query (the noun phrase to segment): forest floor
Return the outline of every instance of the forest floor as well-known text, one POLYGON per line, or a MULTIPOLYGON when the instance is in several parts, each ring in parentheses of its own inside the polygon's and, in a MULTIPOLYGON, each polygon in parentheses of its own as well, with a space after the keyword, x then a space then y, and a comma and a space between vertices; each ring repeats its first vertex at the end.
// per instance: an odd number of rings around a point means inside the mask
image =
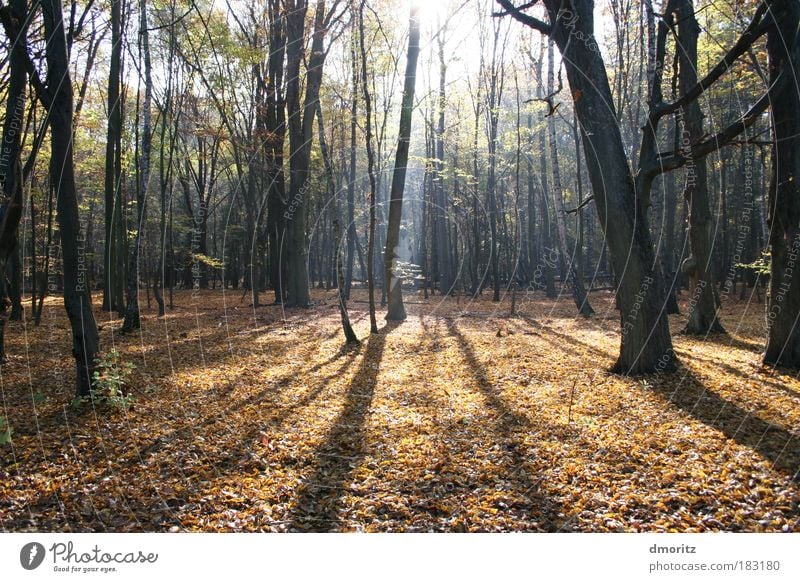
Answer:
POLYGON ((316 290, 314 309, 283 311, 280 306, 249 308, 240 291, 177 292, 175 309, 162 319, 146 308, 140 334, 119 337, 120 320, 98 310, 104 351, 116 346, 123 361, 133 363, 130 407, 100 403, 71 404, 74 374, 67 321, 59 300, 48 298, 41 326, 13 321, 7 329, 8 362, 0 369, 1 415, 13 430, 11 443, 0 445, 0 531, 800 531, 800 382, 797 375, 761 367, 759 355, 765 331, 763 304, 728 301, 721 315, 730 335, 699 339, 678 335, 686 315, 670 316, 680 370, 638 379, 608 373, 619 346, 619 320, 609 293, 591 294, 597 316, 579 319, 569 298, 519 297, 517 317, 508 317, 510 303, 431 298, 408 294, 408 321, 389 326, 379 317, 381 333, 370 337, 365 293, 357 291, 350 306, 357 333, 365 341, 359 349, 344 349, 335 292, 316 290))

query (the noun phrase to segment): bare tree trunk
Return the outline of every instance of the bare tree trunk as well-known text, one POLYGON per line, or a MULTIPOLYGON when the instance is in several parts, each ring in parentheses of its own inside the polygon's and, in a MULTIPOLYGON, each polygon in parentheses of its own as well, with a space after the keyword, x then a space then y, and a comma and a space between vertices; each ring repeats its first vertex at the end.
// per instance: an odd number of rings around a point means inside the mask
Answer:
POLYGON ((326 29, 325 0, 318 0, 316 5, 311 47, 305 78, 305 95, 301 116, 300 97, 301 78, 300 65, 304 58, 305 20, 307 9, 307 0, 288 0, 285 4, 287 27, 287 99, 290 145, 290 187, 288 208, 284 215, 286 221, 288 276, 287 301, 289 306, 308 307, 310 303, 306 240, 306 216, 308 196, 309 170, 313 132, 313 125, 322 78, 322 71, 325 57, 324 40, 326 29))
POLYGON ((419 52, 420 25, 416 6, 411 8, 409 40, 404 89, 402 100, 398 142, 390 193, 389 213, 385 254, 385 280, 388 286, 388 305, 387 320, 401 321, 407 319, 402 296, 402 279, 396 271, 396 263, 398 256, 400 229, 405 181, 408 161, 414 102, 417 63, 419 52))
POLYGON ((317 117, 318 123, 318 135, 326 176, 326 183, 328 204, 332 203, 334 214, 333 220, 335 256, 337 283, 337 294, 343 331, 347 343, 360 344, 351 324, 346 303, 342 255, 341 254, 341 238, 339 201, 335 189, 334 173, 325 136, 324 123, 321 106, 318 105, 317 117))
MULTIPOLYGON (((713 276, 710 270, 712 241, 707 172, 705 157, 688 165, 684 193, 689 209, 689 229, 690 255, 680 267, 690 278, 690 311, 685 333, 704 336, 712 332, 724 332, 718 318, 719 307, 714 286, 713 276)), ((680 66, 679 86, 681 94, 686 94, 697 82, 697 42, 699 26, 695 18, 692 0, 676 0, 676 11, 678 26, 678 55, 680 66)), ((703 139, 704 133, 701 109, 696 99, 682 108, 683 127, 682 150, 703 139)))
MULTIPOLYGON (((555 114, 549 114, 548 121, 553 177, 553 194, 558 238, 561 255, 565 264, 566 276, 564 283, 571 285, 573 297, 580 314, 586 317, 591 316, 594 312, 589 303, 587 295, 583 282, 576 272, 574 258, 569 251, 567 239, 565 211, 559 164, 555 119, 555 114)), ((554 94, 554 66, 553 62, 554 54, 552 40, 548 44, 548 60, 547 89, 549 96, 554 94)))
POLYGON ((615 112, 609 107, 612 97, 604 63, 594 35, 593 3, 582 1, 543 0, 552 26, 521 13, 510 0, 498 0, 505 10, 526 24, 552 36, 563 56, 575 108, 583 134, 584 149, 598 212, 604 231, 614 272, 619 280, 618 294, 621 320, 621 343, 619 357, 613 368, 616 373, 639 374, 674 369, 675 358, 666 315, 662 309, 663 299, 658 273, 654 268, 654 252, 645 214, 637 201, 633 178, 628 162, 615 112), (582 42, 569 42, 581 33, 582 42))
POLYGON ((152 98, 152 87, 151 64, 147 15, 147 5, 145 0, 139 0, 140 22, 140 47, 143 60, 145 91, 142 117, 143 117, 140 159, 139 160, 139 183, 137 189, 137 208, 138 212, 137 231, 128 271, 127 304, 122 330, 123 334, 141 328, 139 303, 138 298, 139 266, 146 212, 147 193, 150 177, 150 163, 152 144, 151 112, 152 98))
POLYGON ((104 261, 103 309, 110 311, 123 309, 122 290, 123 285, 121 263, 124 259, 120 243, 123 233, 119 232, 122 226, 121 183, 121 154, 119 150, 122 127, 122 107, 120 86, 122 71, 123 17, 123 0, 111 0, 111 51, 107 93, 108 113, 105 164, 105 251, 104 261))
POLYGON ((769 60, 771 116, 773 139, 769 201, 769 240, 772 256, 767 307, 768 332, 764 360, 765 364, 785 366, 796 369, 800 368, 800 277, 797 272, 797 260, 800 253, 800 142, 800 86, 797 81, 800 64, 800 6, 795 0, 774 0, 771 4, 776 26, 769 34, 767 45, 769 60))
POLYGON ((99 336, 92 310, 91 299, 86 283, 84 242, 82 237, 75 180, 72 143, 73 131, 73 100, 62 8, 60 0, 43 0, 42 7, 45 34, 48 39, 46 55, 47 65, 47 96, 41 95, 49 104, 51 135, 51 177, 57 189, 57 212, 62 244, 64 279, 64 301, 72 332, 73 354, 76 362, 77 376, 76 386, 78 395, 89 395, 96 356, 99 351, 99 336))
POLYGON ((26 71, 27 53, 27 36, 25 28, 17 29, 15 22, 24 25, 27 19, 27 0, 13 0, 10 6, 0 8, 0 19, 12 44, 9 59, 10 67, 5 117, 0 145, 0 182, 2 197, 0 201, 0 363, 5 362, 4 339, 5 326, 9 316, 8 310, 10 306, 6 294, 6 266, 8 259, 18 252, 18 227, 22 217, 23 199, 23 179, 21 158, 22 150, 22 137, 26 104, 27 75, 26 71))
POLYGON ((367 57, 364 34, 364 14, 365 0, 361 0, 358 17, 359 21, 359 41, 361 57, 361 77, 363 94, 365 103, 366 123, 366 143, 368 163, 368 171, 370 183, 369 206, 368 254, 367 261, 369 306, 371 330, 372 334, 378 332, 375 310, 374 265, 374 256, 376 221, 376 182, 374 164, 374 156, 372 142, 372 114, 370 93, 368 88, 367 57))
POLYGON ((347 194, 347 261, 345 291, 345 296, 349 300, 352 285, 357 232, 355 222, 355 187, 357 176, 357 132, 358 122, 357 118, 358 108, 358 58, 356 50, 355 35, 352 35, 350 48, 352 81, 351 90, 350 129, 349 176, 347 194))

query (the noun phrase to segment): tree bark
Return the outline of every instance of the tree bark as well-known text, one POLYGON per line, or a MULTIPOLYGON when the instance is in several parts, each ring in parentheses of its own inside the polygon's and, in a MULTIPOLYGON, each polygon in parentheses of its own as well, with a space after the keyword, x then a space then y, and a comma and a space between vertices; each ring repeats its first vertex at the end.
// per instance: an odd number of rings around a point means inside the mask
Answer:
POLYGON ((413 112, 417 62, 420 49, 419 45, 420 27, 417 7, 411 8, 409 40, 404 87, 402 102, 398 142, 391 185, 387 234, 385 253, 385 279, 388 283, 388 305, 386 320, 401 321, 407 319, 402 296, 402 279, 395 269, 398 256, 400 229, 405 181, 408 161, 413 112))
POLYGON ((143 120, 141 138, 141 149, 139 163, 139 183, 137 189, 137 231, 128 271, 127 304, 122 329, 123 334, 141 328, 139 303, 138 299, 139 265, 146 213, 147 191, 149 185, 152 142, 152 118, 151 114, 152 96, 152 84, 151 65, 147 11, 147 4, 145 0, 139 0, 140 20, 140 45, 143 61, 145 92, 142 108, 142 114, 143 120))
POLYGON ((767 44, 769 63, 771 118, 773 137, 769 199, 769 211, 771 263, 767 316, 768 334, 763 360, 765 364, 800 369, 800 281, 798 259, 800 252, 800 86, 797 80, 800 62, 800 4, 793 0, 773 0, 770 4, 777 25, 769 34, 767 44))
POLYGON ((47 87, 51 134, 51 157, 50 172, 57 191, 57 213, 61 237, 64 277, 64 302, 72 331, 73 354, 76 362, 77 376, 76 388, 78 396, 89 395, 96 356, 99 351, 99 338, 96 324, 92 310, 91 299, 86 283, 84 242, 82 237, 75 180, 73 154, 73 95, 62 9, 60 0, 43 0, 42 7, 45 34, 49 40, 46 51, 47 71, 47 87))
POLYGON ((621 342, 619 356, 613 368, 615 372, 625 374, 643 374, 674 369, 675 359, 667 319, 663 309, 663 295, 655 263, 654 251, 645 214, 637 200, 633 177, 627 159, 616 114, 612 106, 612 96, 603 60, 594 35, 593 2, 586 0, 545 0, 550 25, 520 12, 510 0, 498 0, 503 7, 519 20, 552 36, 563 56, 576 113, 580 121, 586 159, 600 221, 604 231, 613 268, 619 282, 618 293, 621 321, 621 342), (579 32, 583 42, 573 41, 579 32))
POLYGON ((5 117, 0 145, 0 191, 2 198, 0 205, 0 362, 5 362, 4 339, 5 325, 10 315, 7 310, 10 306, 6 292, 6 267, 8 259, 18 252, 18 227, 22 217, 23 197, 23 181, 21 157, 22 151, 22 137, 26 104, 27 75, 26 71, 27 51, 27 36, 25 28, 17 29, 13 26, 14 22, 25 23, 27 18, 27 0, 12 0, 10 6, 0 8, 0 19, 12 44, 9 59, 10 66, 5 117))
POLYGON ((371 333, 378 333, 375 310, 374 265, 374 256, 376 221, 376 198, 377 192, 376 184, 374 155, 372 143, 372 110, 370 93, 368 88, 367 55, 365 42, 364 17, 365 0, 361 0, 358 16, 359 30, 359 39, 361 62, 361 78, 366 117, 366 143, 368 166, 368 172, 370 184, 369 201, 369 213, 367 267, 369 306, 371 333))
MULTIPOLYGON (((719 307, 714 286, 713 275, 710 269, 712 240, 707 171, 704 157, 687 166, 684 194, 689 210, 689 229, 690 255, 680 267, 690 278, 690 308, 689 317, 684 333, 705 336, 712 332, 725 332, 718 318, 719 307)), ((692 0, 675 0, 678 29, 679 86, 681 94, 686 94, 697 82, 697 42, 699 26, 695 18, 692 0)), ((681 109, 683 125, 682 149, 687 149, 704 138, 703 117, 698 101, 694 99, 681 109)))
POLYGON ((121 183, 121 154, 119 150, 122 127, 122 110, 120 86, 122 73, 123 5, 122 0, 111 0, 111 50, 107 94, 107 110, 108 114, 105 162, 105 229, 103 309, 110 311, 123 309, 122 289, 123 285, 121 263, 124 259, 120 242, 123 235, 120 231, 122 226, 121 183))
MULTIPOLYGON (((553 176, 553 196, 556 219, 557 233, 561 255, 565 266, 566 276, 564 283, 571 285, 573 297, 580 314, 585 317, 591 316, 594 312, 589 303, 586 291, 582 280, 576 272, 573 254, 569 252, 566 229, 565 208, 560 173, 555 118, 555 114, 549 114, 548 123, 553 176)), ((553 42, 548 43, 548 57, 547 90, 549 95, 553 95, 554 85, 553 42)))

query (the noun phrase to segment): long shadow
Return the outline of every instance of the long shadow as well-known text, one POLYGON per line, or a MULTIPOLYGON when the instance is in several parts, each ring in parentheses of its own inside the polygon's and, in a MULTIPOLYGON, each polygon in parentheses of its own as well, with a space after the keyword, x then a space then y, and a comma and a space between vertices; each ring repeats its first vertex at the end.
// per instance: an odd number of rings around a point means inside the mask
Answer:
MULTIPOLYGON (((753 379, 753 374, 736 368, 726 363, 716 360, 712 358, 699 356, 694 353, 689 353, 681 354, 680 350, 676 350, 680 356, 692 361, 702 362, 721 369, 730 374, 738 377, 745 381, 753 379)), ((794 398, 800 398, 800 392, 784 385, 777 381, 767 378, 759 377, 757 381, 772 388, 781 391, 794 398)))
MULTIPOLYGON (((228 415, 248 406, 259 404, 280 393, 293 384, 298 377, 296 373, 288 373, 267 388, 231 404, 224 412, 207 417, 197 424, 177 428, 167 435, 158 438, 144 447, 128 449, 127 453, 118 458, 114 466, 95 474, 90 482, 99 483, 118 466, 128 466, 131 478, 141 479, 140 483, 147 484, 152 482, 156 489, 151 494, 125 494, 125 508, 150 526, 145 530, 165 529, 172 525, 182 526, 180 519, 172 513, 187 501, 187 496, 198 491, 195 482, 197 478, 176 462, 171 465, 168 474, 159 476, 155 482, 141 473, 148 458, 161 452, 167 447, 180 441, 182 449, 198 446, 197 436, 207 437, 210 432, 225 445, 219 448, 225 453, 205 455, 203 464, 214 469, 215 478, 220 478, 236 470, 243 470, 242 461, 253 459, 252 450, 260 431, 264 427, 259 424, 244 428, 244 432, 227 427, 228 415), (158 485, 163 481, 170 482, 176 479, 186 485, 183 495, 163 495, 158 492, 158 485), (156 528, 149 524, 149 516, 157 505, 171 516, 156 528), (226 424, 225 428, 219 431, 211 428, 221 422, 226 424)), ((325 363, 316 365, 310 370, 315 370, 345 355, 346 361, 334 371, 317 380, 318 386, 304 394, 296 402, 269 410, 266 416, 272 428, 277 428, 295 411, 312 403, 326 387, 326 382, 342 373, 356 355, 356 350, 342 350, 325 363)), ((30 502, 34 504, 49 496, 43 495, 30 502)))
MULTIPOLYGON (((138 451, 142 458, 156 453, 162 448, 178 439, 192 436, 217 422, 227 422, 227 416, 249 406, 260 404, 272 397, 278 395, 291 385, 298 377, 297 373, 291 372, 277 379, 266 388, 233 403, 221 413, 207 418, 198 424, 177 429, 168 435, 158 438, 138 451)), ((325 387, 325 382, 341 374, 350 364, 356 353, 354 350, 346 352, 342 349, 337 355, 302 372, 309 373, 316 371, 345 354, 346 359, 337 370, 320 379, 318 387, 302 397, 299 401, 287 407, 283 408, 277 416, 271 418, 271 422, 279 424, 287 417, 290 412, 311 403, 325 387)))
MULTIPOLYGON (((578 340, 573 336, 560 332, 549 326, 541 322, 535 320, 527 316, 523 315, 519 317, 529 324, 542 330, 537 335, 546 341, 555 345, 557 343, 546 336, 551 335, 568 344, 580 349, 586 350, 599 357, 610 359, 613 362, 615 356, 609 352, 597 348, 587 343, 578 340)), ((563 348, 563 345, 559 344, 558 345, 563 348)))
POLYGON ((340 523, 338 513, 345 486, 351 479, 352 473, 366 455, 365 438, 365 425, 371 406, 387 336, 398 324, 389 322, 379 333, 369 336, 361 363, 350 384, 342 410, 333 422, 329 433, 315 454, 314 464, 316 468, 303 487, 297 492, 296 501, 289 518, 291 531, 336 531, 340 523))
POLYGON ((720 431, 728 438, 753 450, 767 460, 772 462, 773 468, 797 480, 800 476, 800 435, 793 434, 780 426, 766 421, 726 399, 709 389, 686 368, 682 367, 674 373, 675 383, 655 383, 649 389, 664 396, 669 402, 705 424, 720 431))
POLYGON ((564 517, 564 513, 559 503, 541 493, 540 488, 543 477, 537 479, 524 468, 528 462, 529 454, 514 433, 521 430, 531 431, 529 419, 511 410, 503 398, 496 393, 486 369, 478 358, 472 346, 453 321, 447 320, 446 324, 450 335, 456 338, 463 357, 476 380, 480 391, 491 409, 498 415, 495 421, 495 431, 501 439, 510 459, 509 468, 506 477, 515 483, 516 492, 526 500, 526 509, 531 520, 539 523, 544 531, 551 532, 563 531, 569 526, 570 520, 564 517))
POLYGON ((763 343, 757 343, 739 339, 724 333, 713 333, 705 337, 682 334, 684 337, 697 339, 709 344, 715 344, 721 347, 739 349, 751 352, 758 352, 763 351, 764 347, 763 343))

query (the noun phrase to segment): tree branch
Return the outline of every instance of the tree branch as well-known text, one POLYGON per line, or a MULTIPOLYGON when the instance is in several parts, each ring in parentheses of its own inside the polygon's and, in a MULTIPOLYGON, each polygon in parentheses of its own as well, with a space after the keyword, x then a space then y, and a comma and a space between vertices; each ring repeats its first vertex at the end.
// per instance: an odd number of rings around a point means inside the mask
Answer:
POLYGON ((509 15, 520 22, 530 27, 535 29, 548 36, 552 33, 553 29, 551 25, 540 20, 523 12, 524 9, 531 7, 538 3, 538 0, 534 0, 518 7, 510 0, 496 0, 503 8, 505 12, 493 13, 494 18, 509 15))
POLYGON ((52 102, 52 96, 49 90, 39 76, 38 71, 35 66, 28 53, 27 44, 23 35, 23 31, 29 19, 29 15, 25 15, 25 22, 20 26, 19 20, 12 12, 10 6, 0 6, 0 21, 9 39, 12 43, 17 42, 22 42, 24 46, 25 67, 29 77, 29 80, 34 89, 37 96, 46 110, 49 110, 52 102))
POLYGON ((650 117, 650 123, 653 124, 666 115, 673 113, 696 99, 701 95, 730 68, 737 59, 748 51, 754 42, 766 33, 773 24, 772 16, 765 22, 764 17, 768 10, 768 2, 764 0, 759 5, 750 23, 734 45, 709 73, 687 92, 674 102, 666 104, 662 103, 655 108, 650 117))
POLYGON ((756 122, 761 115, 768 109, 770 102, 770 92, 768 91, 742 116, 717 134, 692 145, 690 152, 665 152, 659 154, 655 163, 646 170, 652 176, 682 167, 690 160, 699 160, 733 142, 735 138, 756 122))

